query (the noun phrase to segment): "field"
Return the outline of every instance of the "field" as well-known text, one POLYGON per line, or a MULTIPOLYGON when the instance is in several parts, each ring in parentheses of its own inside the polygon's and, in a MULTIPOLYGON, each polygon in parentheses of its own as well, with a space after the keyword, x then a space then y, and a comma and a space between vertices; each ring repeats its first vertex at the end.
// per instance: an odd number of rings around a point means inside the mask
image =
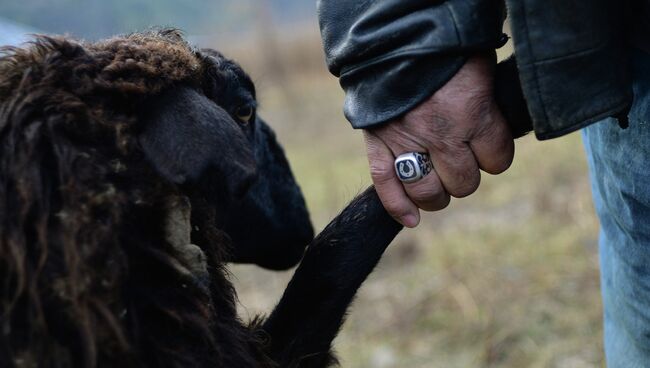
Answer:
MULTIPOLYGON (((530 136, 517 142, 515 162, 509 171, 499 176, 483 175, 481 188, 471 197, 454 201, 446 210, 425 215, 418 229, 404 231, 389 248, 377 269, 361 289, 341 334, 335 344, 343 367, 407 368, 460 367, 602 367, 603 362, 597 250, 598 223, 594 215, 582 143, 578 133, 556 140, 540 143, 530 136)), ((342 94, 335 79, 328 74, 323 63, 319 42, 313 28, 294 36, 266 34, 236 47, 220 48, 241 61, 251 73, 259 88, 260 113, 275 129, 285 148, 306 198, 316 228, 321 229, 353 197, 370 183, 361 134, 350 128, 341 113, 342 94)), ((241 315, 245 318, 271 310, 292 272, 268 272, 252 266, 233 266, 233 275, 239 294, 241 315)))

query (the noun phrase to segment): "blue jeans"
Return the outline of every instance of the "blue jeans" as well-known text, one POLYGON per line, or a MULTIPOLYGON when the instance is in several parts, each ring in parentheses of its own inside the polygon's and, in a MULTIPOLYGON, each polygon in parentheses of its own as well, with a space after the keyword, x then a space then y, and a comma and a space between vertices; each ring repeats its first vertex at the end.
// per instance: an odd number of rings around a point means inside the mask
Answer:
POLYGON ((639 51, 633 55, 634 102, 630 115, 630 127, 625 130, 620 129, 614 119, 607 119, 582 130, 589 165, 594 201, 601 227, 599 241, 602 295, 604 310, 604 332, 606 360, 609 368, 625 368, 650 367, 650 55, 639 51))

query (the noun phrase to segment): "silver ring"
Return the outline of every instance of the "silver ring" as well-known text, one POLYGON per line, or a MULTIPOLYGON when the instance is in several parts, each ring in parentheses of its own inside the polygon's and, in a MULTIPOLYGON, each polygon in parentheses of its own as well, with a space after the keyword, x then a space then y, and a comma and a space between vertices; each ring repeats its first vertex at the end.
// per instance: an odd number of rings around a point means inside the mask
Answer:
POLYGON ((395 169, 398 179, 405 183, 412 183, 418 181, 427 175, 434 169, 428 154, 416 152, 403 153, 395 159, 395 169))

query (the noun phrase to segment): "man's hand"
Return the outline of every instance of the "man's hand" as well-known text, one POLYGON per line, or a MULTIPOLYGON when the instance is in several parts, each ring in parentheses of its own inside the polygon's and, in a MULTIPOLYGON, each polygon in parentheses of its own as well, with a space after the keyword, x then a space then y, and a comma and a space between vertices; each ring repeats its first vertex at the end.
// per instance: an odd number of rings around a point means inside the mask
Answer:
POLYGON ((478 188, 480 181, 480 169, 491 174, 498 174, 510 167, 514 154, 514 142, 508 127, 494 100, 493 91, 494 57, 476 56, 470 58, 452 79, 428 99, 402 117, 375 128, 364 131, 372 180, 386 210, 399 222, 408 227, 415 227, 419 222, 419 208, 428 211, 441 210, 449 204, 451 196, 460 198, 471 194, 478 188), (434 165, 434 171, 415 183, 402 183, 396 176, 393 165, 395 157, 407 152, 428 152, 434 165))

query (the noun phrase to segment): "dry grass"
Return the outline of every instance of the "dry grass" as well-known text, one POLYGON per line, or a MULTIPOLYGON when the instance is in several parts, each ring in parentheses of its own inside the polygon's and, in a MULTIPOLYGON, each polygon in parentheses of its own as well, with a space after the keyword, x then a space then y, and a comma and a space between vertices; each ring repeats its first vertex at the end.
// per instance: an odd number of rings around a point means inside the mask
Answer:
MULTIPOLYGON (((593 211, 580 136, 575 134, 555 141, 538 142, 530 136, 518 142, 515 164, 508 172, 496 177, 484 175, 480 190, 470 198, 454 201, 446 211, 425 215, 418 229, 404 231, 389 248, 378 268, 362 288, 336 345, 344 367, 598 367, 603 366, 596 240, 598 226, 593 211)), ((265 65, 265 57, 251 48, 231 49, 229 55, 240 56, 257 81, 260 91, 261 113, 277 131, 284 144, 298 180, 302 186, 316 226, 319 230, 358 192, 370 183, 361 135, 350 129, 341 114, 342 95, 334 78, 329 76, 321 64, 320 44, 311 28, 301 40, 281 44, 275 58, 289 68, 277 73, 265 65), (307 67, 294 67, 307 59, 307 67)), ((269 310, 280 296, 291 272, 273 273, 250 266, 234 266, 233 271, 244 317, 269 310)))

